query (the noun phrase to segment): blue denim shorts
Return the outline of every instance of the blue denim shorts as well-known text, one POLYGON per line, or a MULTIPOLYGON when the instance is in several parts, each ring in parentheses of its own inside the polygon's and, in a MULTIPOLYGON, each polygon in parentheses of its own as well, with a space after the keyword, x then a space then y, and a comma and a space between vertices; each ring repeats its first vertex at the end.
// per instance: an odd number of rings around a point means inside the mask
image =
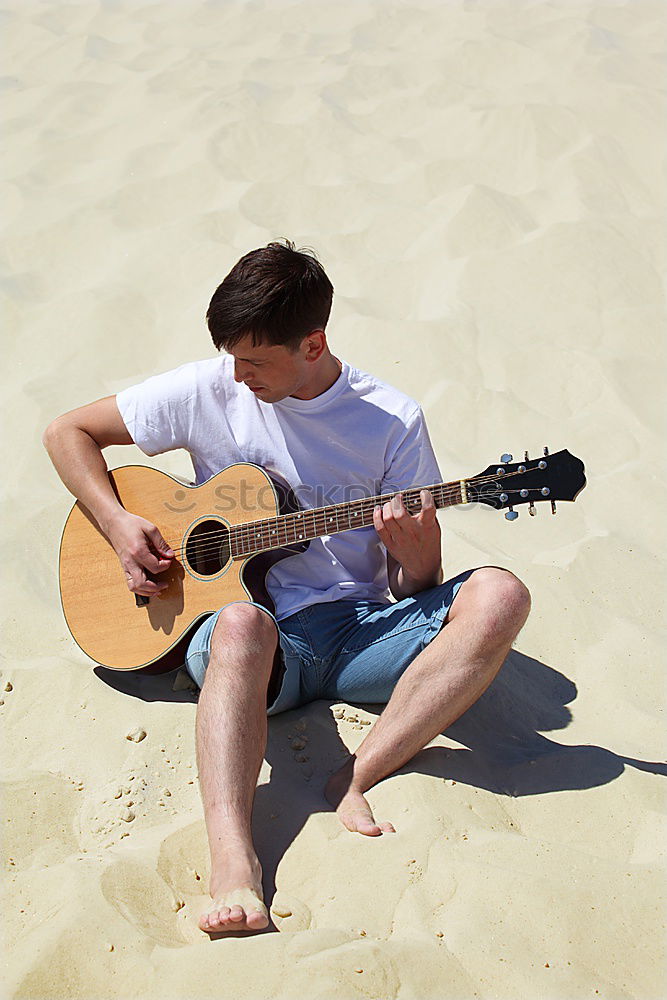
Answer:
MULTIPOLYGON (((284 673, 277 697, 267 708, 267 715, 275 715, 318 699, 352 702, 386 703, 400 677, 414 659, 440 630, 461 585, 473 571, 467 571, 454 578, 399 602, 390 604, 352 599, 311 605, 280 621, 272 617, 278 629, 284 673)), ((211 638, 220 610, 202 624, 191 639, 186 656, 186 670, 201 689, 209 660, 211 638)))

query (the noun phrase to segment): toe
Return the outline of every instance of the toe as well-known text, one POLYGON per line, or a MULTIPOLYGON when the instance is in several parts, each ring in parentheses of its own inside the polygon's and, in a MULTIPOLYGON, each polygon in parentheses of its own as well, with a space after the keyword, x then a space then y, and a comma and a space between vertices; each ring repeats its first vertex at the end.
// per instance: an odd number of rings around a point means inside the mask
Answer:
POLYGON ((353 832, 358 832, 361 834, 369 836, 377 836, 381 834, 379 826, 374 822, 373 818, 365 813, 352 813, 341 817, 345 825, 353 832))
POLYGON ((204 930, 216 930, 220 925, 220 916, 218 911, 215 910, 203 916, 204 930))
POLYGON ((380 824, 380 828, 382 832, 395 833, 396 831, 392 824, 388 822, 384 822, 380 824))
POLYGON ((202 914, 199 924, 201 930, 208 933, 223 932, 233 930, 257 930, 268 926, 268 919, 261 895, 261 888, 257 891, 248 887, 241 888, 225 892, 217 898, 213 897, 213 902, 210 910, 202 914))
POLYGON ((249 928, 250 927, 254 929, 260 929, 268 925, 268 918, 261 912, 256 910, 251 912, 247 915, 246 922, 249 928))

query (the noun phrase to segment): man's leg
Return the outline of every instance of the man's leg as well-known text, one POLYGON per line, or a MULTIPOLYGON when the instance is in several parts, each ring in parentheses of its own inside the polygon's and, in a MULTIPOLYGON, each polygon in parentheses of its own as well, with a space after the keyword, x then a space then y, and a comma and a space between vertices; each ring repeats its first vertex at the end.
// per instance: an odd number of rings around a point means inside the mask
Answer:
POLYGON ((214 904, 200 917, 200 927, 206 931, 260 929, 268 925, 261 884, 262 870, 252 842, 251 821, 255 790, 267 740, 266 695, 278 639, 274 623, 267 614, 250 604, 232 604, 221 612, 212 634, 210 658, 198 704, 196 726, 197 763, 211 858, 210 893, 214 904))
POLYGON ((446 619, 446 624, 403 673, 381 715, 357 751, 327 783, 326 796, 348 829, 371 836, 394 831, 390 823, 376 823, 363 793, 383 778, 399 768, 461 716, 481 695, 497 674, 529 613, 530 597, 524 585, 510 572, 493 567, 484 567, 477 570, 462 584, 446 619))

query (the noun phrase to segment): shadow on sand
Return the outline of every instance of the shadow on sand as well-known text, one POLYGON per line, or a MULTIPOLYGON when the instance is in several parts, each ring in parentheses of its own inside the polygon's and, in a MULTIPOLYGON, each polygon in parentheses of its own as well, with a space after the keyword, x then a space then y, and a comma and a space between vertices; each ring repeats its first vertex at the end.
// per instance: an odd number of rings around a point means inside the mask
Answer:
MULTIPOLYGON (((577 697, 576 685, 558 671, 513 649, 496 679, 474 706, 445 731, 447 736, 461 744, 461 749, 430 747, 422 751, 396 773, 419 773, 452 780, 498 794, 513 797, 600 786, 617 778, 627 766, 652 773, 667 775, 667 763, 637 760, 594 745, 566 746, 542 735, 542 731, 565 730, 572 718, 569 706, 577 697)), ((290 750, 287 736, 298 716, 308 710, 304 707, 270 719, 266 759, 271 766, 270 783, 258 786, 253 817, 255 844, 263 865, 265 892, 270 900, 275 890, 275 875, 280 860, 311 814, 331 809, 321 793, 329 774, 338 768, 347 752, 331 713, 318 713, 316 731, 311 726, 309 752, 315 772, 307 783, 290 750)), ((197 694, 190 690, 172 691, 176 672, 150 675, 142 672, 117 672, 98 666, 95 671, 100 679, 122 693, 148 701, 196 702, 197 694)), ((380 714, 382 705, 363 704, 370 713, 380 714)), ((334 702, 319 702, 328 708, 334 702)))

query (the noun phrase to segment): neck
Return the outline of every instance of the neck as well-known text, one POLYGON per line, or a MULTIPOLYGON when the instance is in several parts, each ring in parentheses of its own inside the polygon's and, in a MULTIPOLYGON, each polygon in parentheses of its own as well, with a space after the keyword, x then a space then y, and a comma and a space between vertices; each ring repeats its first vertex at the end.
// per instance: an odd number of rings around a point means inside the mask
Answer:
POLYGON ((291 394, 294 398, 307 400, 315 398, 328 390, 337 380, 342 370, 342 363, 328 351, 317 360, 317 370, 312 376, 308 383, 296 392, 291 394))
MULTIPOLYGON (((328 535, 336 534, 349 530, 373 525, 374 506, 390 501, 397 493, 390 493, 313 509, 302 509, 273 518, 239 524, 230 530, 232 557, 243 557, 328 535)), ((465 492, 466 484, 460 480, 455 482, 434 484, 428 487, 437 508, 443 508, 469 501, 465 492)), ((410 513, 415 514, 421 510, 420 488, 400 491, 406 508, 410 513)))

